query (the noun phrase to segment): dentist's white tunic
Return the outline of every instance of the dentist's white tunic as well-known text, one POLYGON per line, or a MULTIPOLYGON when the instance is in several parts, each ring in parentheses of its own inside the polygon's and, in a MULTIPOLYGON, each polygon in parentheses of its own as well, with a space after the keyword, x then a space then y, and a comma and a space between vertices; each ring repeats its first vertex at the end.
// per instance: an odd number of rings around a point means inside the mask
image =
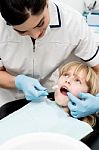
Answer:
MULTIPOLYGON (((55 78, 53 74, 51 77, 51 75, 63 62, 68 60, 67 58, 71 57, 71 53, 76 56, 84 60, 84 62, 88 63, 89 65, 94 66, 98 64, 99 62, 99 51, 97 50, 96 43, 94 39, 93 35, 80 13, 77 12, 73 9, 65 4, 61 4, 61 2, 56 2, 54 3, 50 0, 49 5, 50 20, 50 24, 43 38, 35 40, 35 50, 33 50, 33 44, 31 38, 28 36, 21 36, 15 31, 14 31, 12 27, 7 25, 5 21, 1 18, 0 19, 0 66, 4 66, 7 72, 12 75, 16 76, 19 74, 24 74, 31 77, 36 78, 45 86, 48 87, 49 91, 51 91, 51 87, 54 83, 55 78)), ((16 99, 19 99, 24 98, 24 94, 21 91, 9 89, 2 89, 1 87, 0 92, 0 105, 16 99)))

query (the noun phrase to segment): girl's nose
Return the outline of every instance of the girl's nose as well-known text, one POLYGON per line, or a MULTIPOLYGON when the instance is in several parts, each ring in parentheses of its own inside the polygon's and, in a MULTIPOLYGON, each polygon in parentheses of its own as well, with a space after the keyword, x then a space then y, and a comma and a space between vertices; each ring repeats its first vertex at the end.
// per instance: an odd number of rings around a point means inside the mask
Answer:
POLYGON ((66 83, 70 84, 70 79, 68 79, 70 78, 66 79, 65 83, 66 81, 66 83))
POLYGON ((71 84, 74 80, 74 76, 73 76, 66 78, 66 83, 71 84))

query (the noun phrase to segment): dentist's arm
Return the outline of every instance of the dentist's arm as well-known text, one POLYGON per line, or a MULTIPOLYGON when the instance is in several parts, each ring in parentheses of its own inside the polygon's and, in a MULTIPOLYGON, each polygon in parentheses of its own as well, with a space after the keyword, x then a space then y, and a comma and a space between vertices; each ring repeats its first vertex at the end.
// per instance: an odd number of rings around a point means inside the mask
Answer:
POLYGON ((79 118, 87 116, 91 114, 93 114, 97 112, 98 110, 99 112, 99 94, 98 94, 95 96, 92 95, 88 93, 79 93, 79 98, 78 98, 74 96, 70 93, 68 91, 68 95, 70 102, 69 100, 68 106, 70 110, 71 114, 74 118, 79 118))
POLYGON ((0 69, 0 87, 5 88, 17 88, 19 90, 23 91, 27 100, 38 100, 42 97, 48 95, 47 91, 45 90, 47 89, 42 86, 41 85, 38 80, 24 75, 20 75, 16 76, 17 77, 11 75, 1 68, 0 69))
POLYGON ((10 89, 15 88, 16 88, 15 83, 15 76, 13 76, 6 72, 4 68, 2 67, 0 67, 0 87, 5 88, 12 88, 10 89))

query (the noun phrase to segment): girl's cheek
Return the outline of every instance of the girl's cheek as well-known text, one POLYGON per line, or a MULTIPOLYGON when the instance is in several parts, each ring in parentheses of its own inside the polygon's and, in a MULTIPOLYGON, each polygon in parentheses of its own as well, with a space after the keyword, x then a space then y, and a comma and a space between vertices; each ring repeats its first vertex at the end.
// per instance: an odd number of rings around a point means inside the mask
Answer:
POLYGON ((78 86, 78 88, 74 86, 73 88, 72 86, 71 93, 75 96, 77 96, 80 91, 78 86))

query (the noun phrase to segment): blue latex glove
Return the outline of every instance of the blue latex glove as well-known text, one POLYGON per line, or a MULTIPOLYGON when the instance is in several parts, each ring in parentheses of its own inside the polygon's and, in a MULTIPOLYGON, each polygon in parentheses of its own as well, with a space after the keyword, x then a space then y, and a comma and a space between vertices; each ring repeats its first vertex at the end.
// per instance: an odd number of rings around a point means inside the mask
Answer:
POLYGON ((79 98, 78 98, 74 96, 69 92, 67 93, 70 101, 69 100, 68 106, 71 112, 71 115, 75 118, 79 118, 87 116, 91 114, 93 114, 97 112, 98 110, 99 112, 99 94, 98 94, 95 96, 92 95, 88 93, 79 93, 79 98))
POLYGON ((41 85, 38 80, 24 75, 18 75, 17 77, 16 75, 15 82, 16 88, 23 91, 25 95, 25 98, 28 100, 39 100, 43 97, 48 95, 46 88, 42 86, 41 85))

